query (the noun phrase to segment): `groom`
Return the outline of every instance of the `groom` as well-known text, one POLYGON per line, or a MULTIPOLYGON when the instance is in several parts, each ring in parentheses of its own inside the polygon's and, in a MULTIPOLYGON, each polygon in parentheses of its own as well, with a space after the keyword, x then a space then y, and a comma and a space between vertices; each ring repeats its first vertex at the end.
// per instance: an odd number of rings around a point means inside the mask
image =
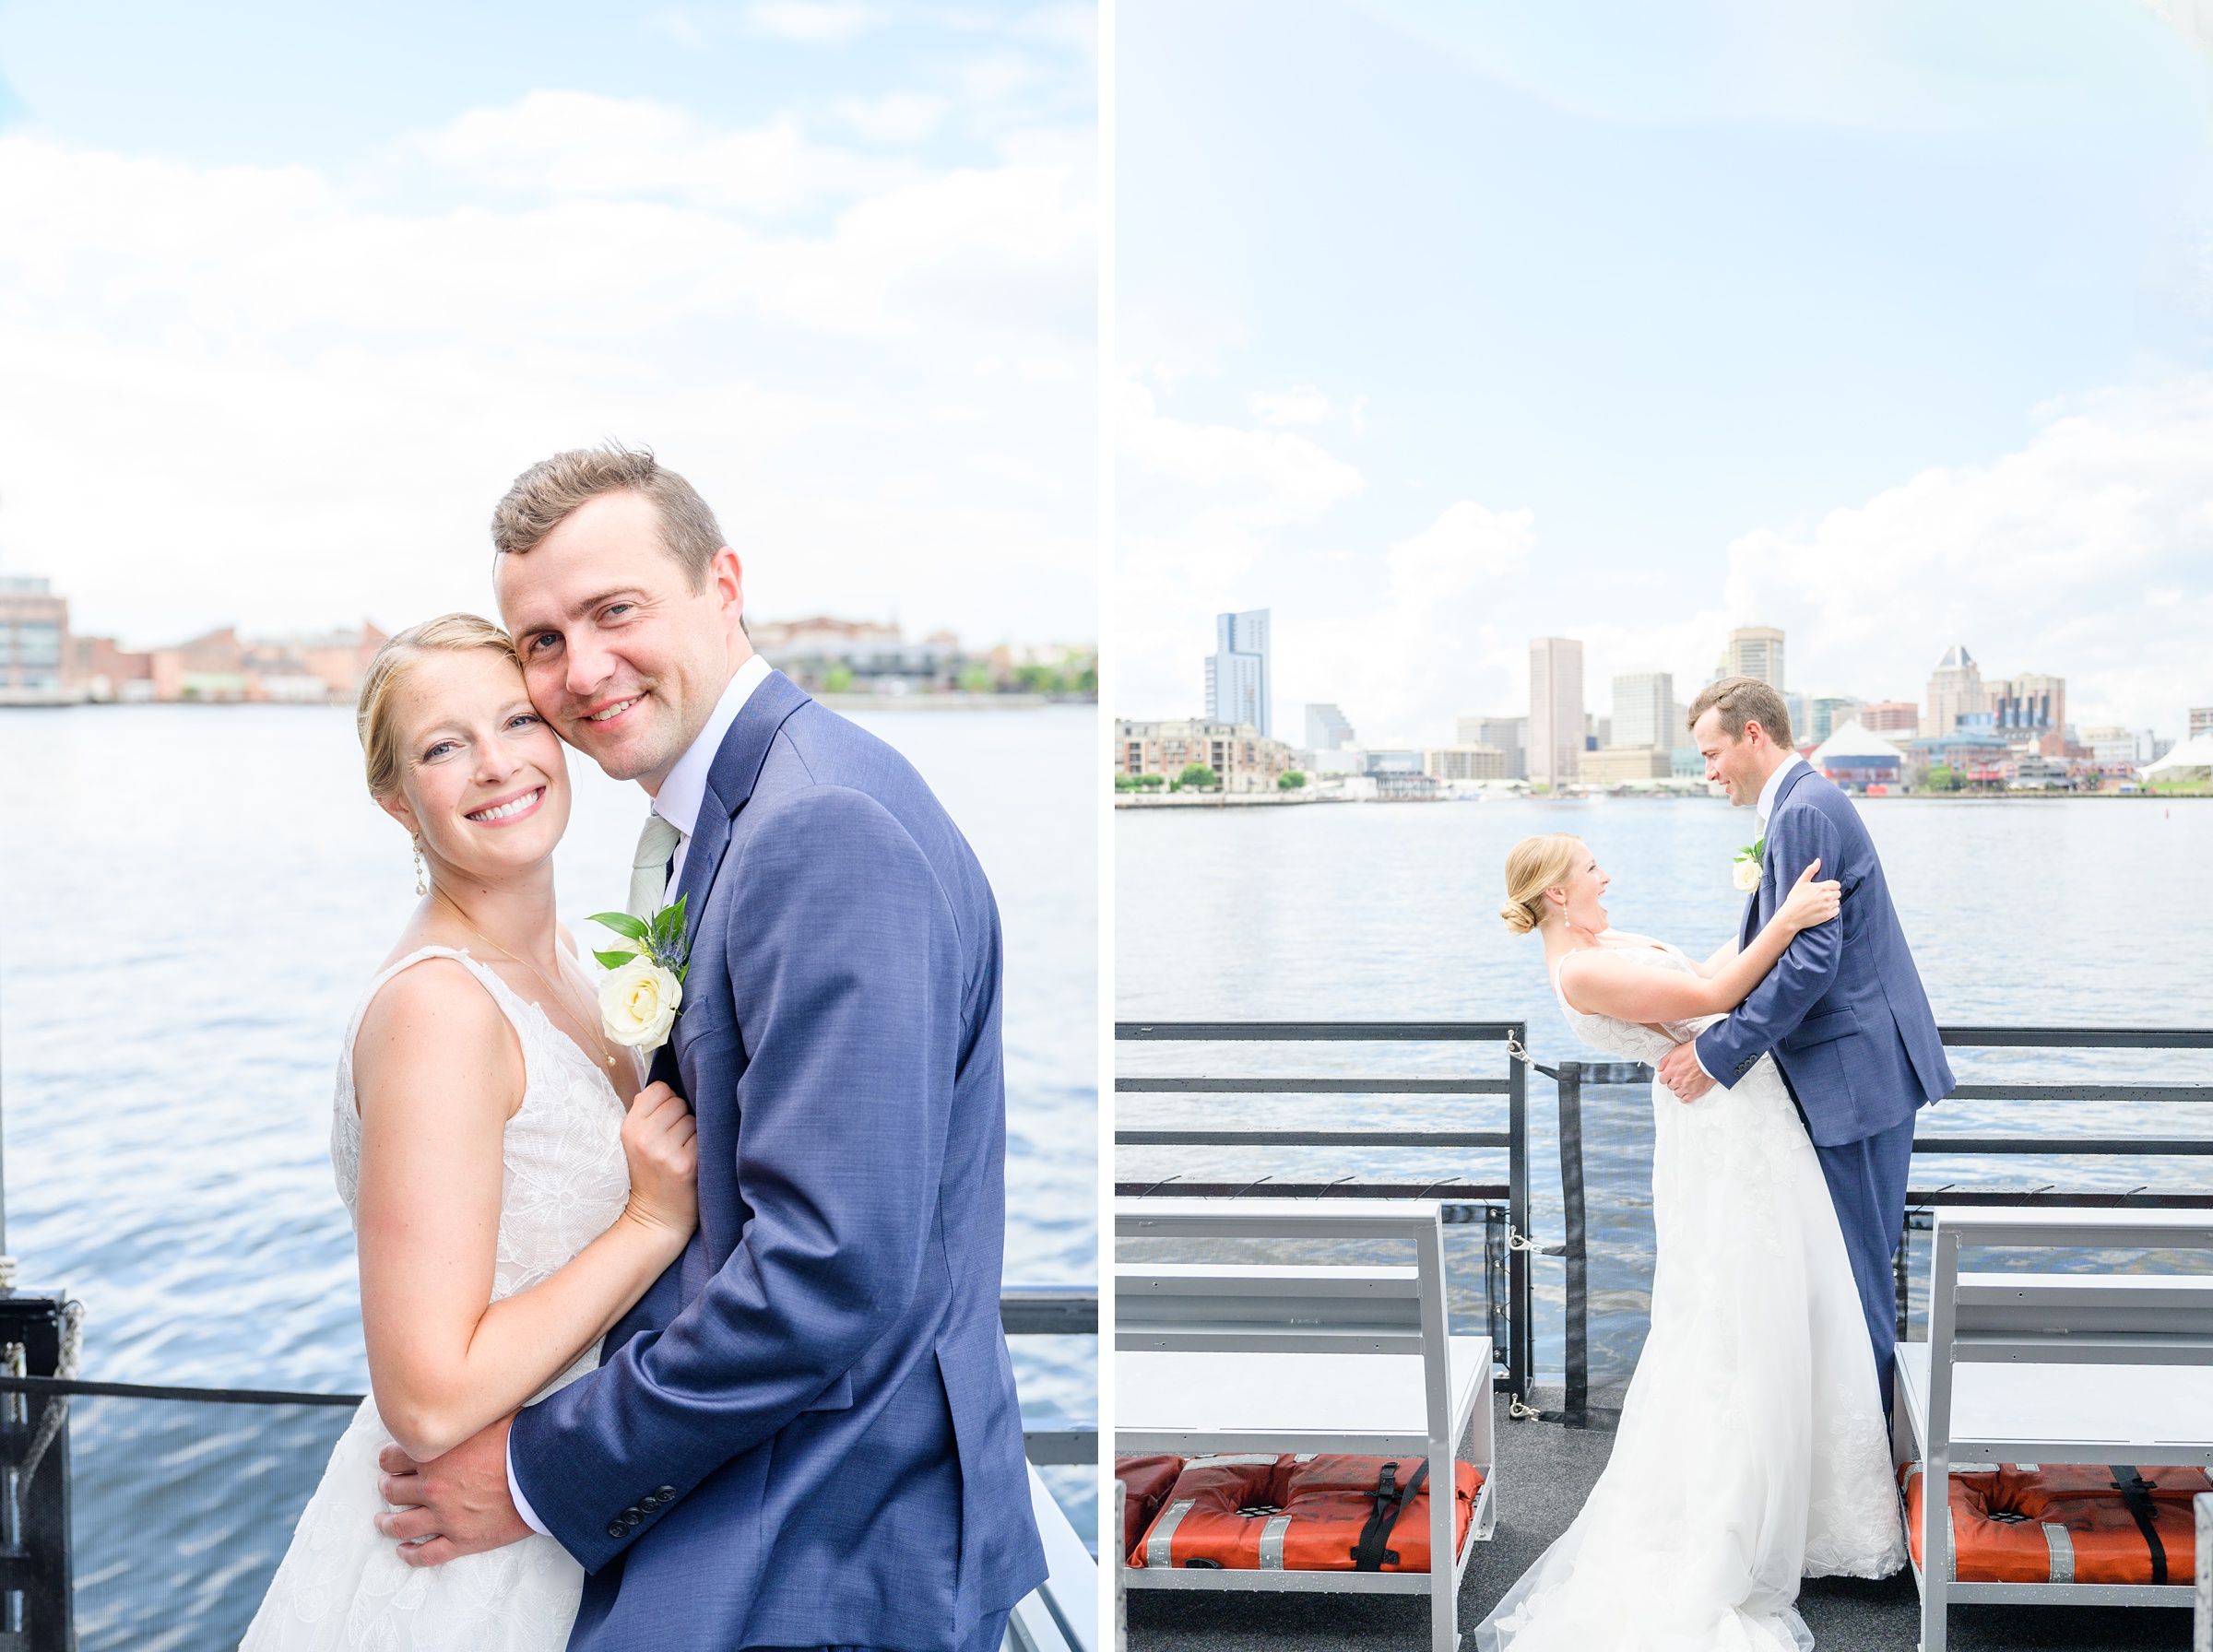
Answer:
POLYGON ((1896 1305, 1891 1259, 1901 1234, 1916 1109, 1947 1095, 1956 1085, 1871 839, 1847 796, 1795 753, 1781 693, 1758 679, 1734 676, 1707 686, 1690 707, 1691 731, 1713 781, 1725 785, 1734 806, 1754 806, 1764 841, 1760 882, 1743 916, 1739 946, 1748 945, 1810 861, 1820 860, 1820 877, 1842 881, 1839 919, 1798 933, 1777 964, 1734 1012, 1662 1059, 1659 1079, 1684 1102, 1695 1102, 1717 1082, 1731 1089, 1763 1055, 1772 1055, 1807 1127, 1839 1218, 1872 1344, 1886 1415, 1892 1406, 1896 1305))
POLYGON ((740 564, 700 495, 650 455, 612 447, 559 454, 522 475, 493 515, 496 592, 538 714, 613 777, 637 780, 652 800, 633 879, 633 911, 682 898, 691 940, 681 1013, 653 1072, 685 1095, 698 1119, 700 1225, 683 1257, 607 1336, 598 1369, 428 1465, 385 1451, 386 1535, 428 1540, 408 1557, 423 1565, 549 1532, 587 1572, 572 1652, 719 1652, 799 1646, 997 1652, 1011 1607, 1047 1575, 1030 1501, 1017 1397, 998 1313, 1004 1220, 1000 928, 992 893, 970 848, 913 768, 887 746, 816 703, 752 652, 743 627, 740 564))

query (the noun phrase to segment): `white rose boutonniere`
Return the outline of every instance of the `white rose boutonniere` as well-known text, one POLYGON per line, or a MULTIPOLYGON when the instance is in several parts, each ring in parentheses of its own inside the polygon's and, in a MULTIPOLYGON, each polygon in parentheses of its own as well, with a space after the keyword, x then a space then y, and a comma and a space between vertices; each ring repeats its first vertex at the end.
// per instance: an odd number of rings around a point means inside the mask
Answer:
POLYGON ((682 1001, 682 981, 688 965, 682 897, 645 920, 620 913, 596 914, 589 920, 614 930, 621 938, 615 947, 593 954, 610 972, 600 981, 598 996, 603 1028, 609 1040, 650 1053, 666 1042, 682 1001))
POLYGON ((1764 833, 1759 839, 1737 851, 1734 858, 1733 870, 1734 885, 1737 891, 1749 893, 1757 890, 1761 882, 1764 853, 1764 833))

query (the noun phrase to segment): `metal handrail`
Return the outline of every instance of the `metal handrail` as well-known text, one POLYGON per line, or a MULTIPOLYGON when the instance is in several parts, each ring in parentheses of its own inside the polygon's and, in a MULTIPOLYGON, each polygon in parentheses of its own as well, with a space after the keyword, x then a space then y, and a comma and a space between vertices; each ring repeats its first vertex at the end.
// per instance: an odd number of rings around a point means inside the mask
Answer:
MULTIPOLYGON (((1589 1420, 1587 1227, 1581 1144, 1581 1086, 1646 1082, 1654 1070, 1644 1063, 1562 1061, 1556 1069, 1538 1068, 1556 1080, 1565 1233, 1561 1249, 1566 1262, 1566 1422, 1584 1427, 1589 1420)), ((1973 1189, 1909 1188, 1906 1219, 1894 1257, 1899 1335, 1905 1336, 1909 1309, 1908 1251, 1910 1233, 1924 1226, 1932 1205, 2029 1205, 2065 1208, 2213 1209, 2213 1192, 2155 1192, 2145 1190, 1973 1189)), ((2213 1156, 2213 1134, 2192 1137, 1915 1136, 1915 1155, 2213 1156)), ((2213 1049, 2213 1029, 2051 1028, 1961 1024, 1936 1029, 1946 1046, 1972 1048, 2213 1049)), ((2077 1084, 2009 1081, 1958 1085, 1946 1099, 2052 1102, 2127 1100, 2160 1103, 2213 1102, 2213 1084, 2077 1084)))
MULTIPOLYGON (((1270 1176, 1244 1182, 1194 1182, 1177 1176, 1152 1183, 1117 1182, 1117 1196, 1425 1198, 1443 1199, 1447 1222, 1470 1222, 1479 1211, 1485 1225, 1485 1293, 1494 1346, 1506 1350, 1506 1386, 1517 1402, 1525 1401, 1533 1373, 1533 1350, 1525 1073, 1521 1063, 1509 1058, 1505 1077, 1356 1079, 1340 1075, 1231 1078, 1118 1076, 1114 1090, 1122 1094, 1503 1096, 1509 1114, 1507 1130, 1127 1128, 1115 1131, 1117 1146, 1176 1146, 1491 1149, 1508 1152, 1508 1179, 1504 1184, 1452 1178, 1430 1183, 1391 1183, 1342 1178, 1326 1182, 1288 1182, 1270 1176), (1506 1312, 1499 1314, 1499 1276, 1504 1275, 1506 1312)), ((1115 1023, 1117 1043, 1494 1043, 1519 1049, 1527 1038, 1524 1021, 1131 1021, 1115 1023)))

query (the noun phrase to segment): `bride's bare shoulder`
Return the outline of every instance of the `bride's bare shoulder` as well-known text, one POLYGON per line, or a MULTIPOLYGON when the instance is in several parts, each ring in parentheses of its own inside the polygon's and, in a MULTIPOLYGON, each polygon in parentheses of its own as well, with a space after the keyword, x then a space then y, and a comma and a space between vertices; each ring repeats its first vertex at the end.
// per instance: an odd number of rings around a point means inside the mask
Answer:
POLYGON ((424 1075, 436 1075, 448 1081, 474 1072, 505 1095, 521 1067, 521 1047, 508 1018, 465 964, 450 957, 432 955, 402 967, 379 987, 363 1012, 352 1050, 357 1092, 378 1090, 394 1080, 410 1088, 424 1075))

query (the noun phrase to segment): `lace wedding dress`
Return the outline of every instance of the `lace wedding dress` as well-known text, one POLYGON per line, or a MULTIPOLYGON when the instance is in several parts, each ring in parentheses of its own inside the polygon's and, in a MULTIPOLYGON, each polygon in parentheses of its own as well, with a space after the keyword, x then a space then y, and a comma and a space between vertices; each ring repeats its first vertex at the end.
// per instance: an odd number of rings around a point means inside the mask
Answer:
MULTIPOLYGON (((1814 1643, 1794 1605, 1801 1575, 1887 1576, 1903 1564, 1901 1533, 1871 1348, 1840 1226, 1814 1150, 1772 1059, 1765 1056, 1733 1090, 1717 1087, 1687 1106, 1654 1082, 1653 1210, 1657 1253, 1649 1334, 1628 1388, 1610 1462, 1574 1523, 1511 1588, 1475 1634, 1483 1652, 1798 1652, 1814 1643)), ((1583 1041, 1624 1057, 1652 1063, 1711 1021, 1669 1022, 1665 1031, 1573 1010, 1561 1006, 1583 1041)), ((1606 943, 1649 967, 1696 972, 1677 950, 1611 936, 1606 943)))
MULTIPOLYGON (((550 1538, 540 1536, 432 1568, 408 1568, 372 1521, 388 1507, 377 1493, 378 1453, 392 1441, 369 1398, 339 1440, 240 1652, 562 1652, 581 1596, 582 1568, 550 1538)), ((504 1130, 503 1186, 492 1300, 504 1299, 550 1277, 615 1221, 626 1203, 630 1185, 620 1137, 624 1107, 605 1074, 534 1005, 464 951, 431 946, 406 957, 375 978, 348 1029, 337 1074, 331 1149, 338 1186, 350 1216, 356 1212, 361 1132, 352 1080, 351 1047, 369 1003, 390 978, 426 957, 454 958, 479 979, 516 1030, 527 1070, 524 1100, 504 1130)), ((546 1387, 548 1393, 597 1365, 597 1345, 546 1387)))

